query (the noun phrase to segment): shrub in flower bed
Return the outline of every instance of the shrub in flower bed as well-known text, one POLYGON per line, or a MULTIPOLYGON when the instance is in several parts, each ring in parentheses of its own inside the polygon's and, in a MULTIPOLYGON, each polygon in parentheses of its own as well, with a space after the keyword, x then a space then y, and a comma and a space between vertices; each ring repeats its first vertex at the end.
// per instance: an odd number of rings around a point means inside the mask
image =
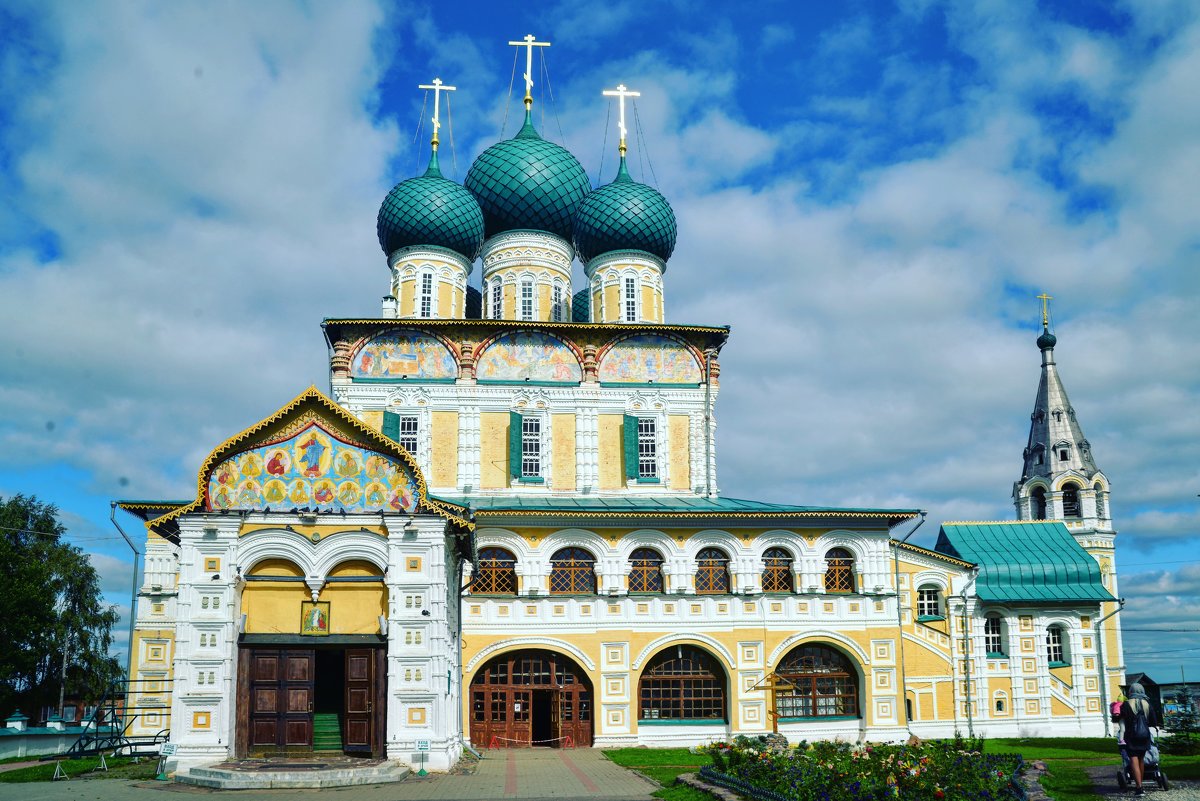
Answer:
POLYGON ((834 742, 804 743, 782 751, 773 751, 756 739, 740 737, 734 743, 715 743, 704 749, 712 756, 714 770, 735 780, 738 790, 766 799, 783 799, 787 801, 870 801, 899 798, 953 801, 1001 801, 1025 799, 1025 792, 1016 779, 1023 765, 1020 755, 984 755, 981 742, 958 739, 909 745, 857 744, 834 742))

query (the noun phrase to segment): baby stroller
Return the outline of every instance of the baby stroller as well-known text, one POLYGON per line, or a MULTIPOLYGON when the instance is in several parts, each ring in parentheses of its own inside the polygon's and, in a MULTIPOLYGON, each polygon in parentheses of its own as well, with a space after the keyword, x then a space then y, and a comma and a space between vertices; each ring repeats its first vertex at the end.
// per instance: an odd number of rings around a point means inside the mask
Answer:
MULTIPOLYGON (((1143 759, 1143 787, 1149 783, 1157 783, 1160 788, 1164 790, 1170 789, 1167 774, 1161 769, 1158 748, 1152 741, 1143 759)), ((1119 748, 1122 759, 1122 767, 1117 773, 1117 781, 1121 790, 1126 790, 1133 786, 1134 781, 1131 769, 1131 760, 1125 743, 1120 743, 1119 748)))

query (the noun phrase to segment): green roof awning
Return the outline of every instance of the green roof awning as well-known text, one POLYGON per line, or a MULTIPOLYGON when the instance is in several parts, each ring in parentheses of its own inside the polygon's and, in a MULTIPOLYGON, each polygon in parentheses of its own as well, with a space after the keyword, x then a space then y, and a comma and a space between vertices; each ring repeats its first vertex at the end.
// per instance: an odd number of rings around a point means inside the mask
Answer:
POLYGON ((891 521, 907 519, 917 516, 920 511, 876 508, 846 508, 794 505, 720 497, 712 498, 691 495, 629 496, 579 496, 556 498, 542 495, 516 496, 480 496, 442 496, 446 501, 471 508, 473 513, 484 516, 525 515, 549 516, 692 517, 786 517, 791 518, 814 517, 858 518, 891 521))
POLYGON ((944 523, 934 550, 977 564, 980 570, 975 589, 979 599, 986 602, 1094 602, 1115 600, 1102 584, 1099 565, 1075 539, 1061 521, 1024 521, 1020 522, 994 522, 944 523))

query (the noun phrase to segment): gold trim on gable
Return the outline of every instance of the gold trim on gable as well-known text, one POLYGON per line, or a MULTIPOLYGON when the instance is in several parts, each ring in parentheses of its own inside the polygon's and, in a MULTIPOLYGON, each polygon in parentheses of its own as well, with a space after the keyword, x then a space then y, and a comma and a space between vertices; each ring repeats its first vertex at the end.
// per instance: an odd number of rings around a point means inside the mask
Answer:
POLYGON ((268 443, 273 439, 284 438, 315 422, 332 423, 357 435, 356 446, 382 452, 400 461, 411 470, 417 486, 418 504, 416 510, 432 512, 468 530, 474 530, 474 524, 454 512, 451 505, 430 500, 424 476, 412 455, 384 435, 363 423, 327 397, 314 386, 310 387, 271 415, 228 439, 211 452, 198 471, 196 500, 146 523, 148 529, 157 534, 162 525, 173 522, 183 515, 205 510, 204 505, 209 477, 218 464, 235 454, 268 443), (304 411, 306 404, 315 407, 304 411))

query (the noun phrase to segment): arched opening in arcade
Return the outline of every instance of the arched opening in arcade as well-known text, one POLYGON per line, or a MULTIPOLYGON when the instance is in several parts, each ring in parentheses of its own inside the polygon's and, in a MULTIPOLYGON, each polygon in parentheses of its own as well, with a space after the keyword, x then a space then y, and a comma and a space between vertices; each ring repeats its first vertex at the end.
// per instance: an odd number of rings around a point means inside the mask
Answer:
POLYGON ((780 723, 855 718, 861 717, 860 674, 852 659, 836 648, 821 643, 807 643, 791 649, 775 668, 774 713, 780 723))
POLYGON ((641 724, 671 723, 723 724, 728 721, 727 687, 728 683, 726 672, 717 658, 702 648, 683 643, 669 646, 655 654, 647 662, 638 681, 638 719, 641 724))
POLYGON ((492 658, 476 671, 469 686, 470 734, 473 745, 486 748, 588 746, 593 743, 593 688, 587 674, 575 661, 560 653, 542 649, 529 649, 504 653, 492 658))
MULTIPOLYGON (((267 756, 275 754, 336 753, 360 756, 382 756, 386 700, 386 646, 378 621, 387 614, 387 594, 382 571, 376 565, 360 560, 345 561, 331 569, 315 602, 301 567, 286 559, 267 559, 254 564, 246 573, 240 608, 245 622, 238 643, 237 721, 235 751, 239 756, 267 756)), ((199 633, 200 649, 216 644, 216 634, 199 633)))

